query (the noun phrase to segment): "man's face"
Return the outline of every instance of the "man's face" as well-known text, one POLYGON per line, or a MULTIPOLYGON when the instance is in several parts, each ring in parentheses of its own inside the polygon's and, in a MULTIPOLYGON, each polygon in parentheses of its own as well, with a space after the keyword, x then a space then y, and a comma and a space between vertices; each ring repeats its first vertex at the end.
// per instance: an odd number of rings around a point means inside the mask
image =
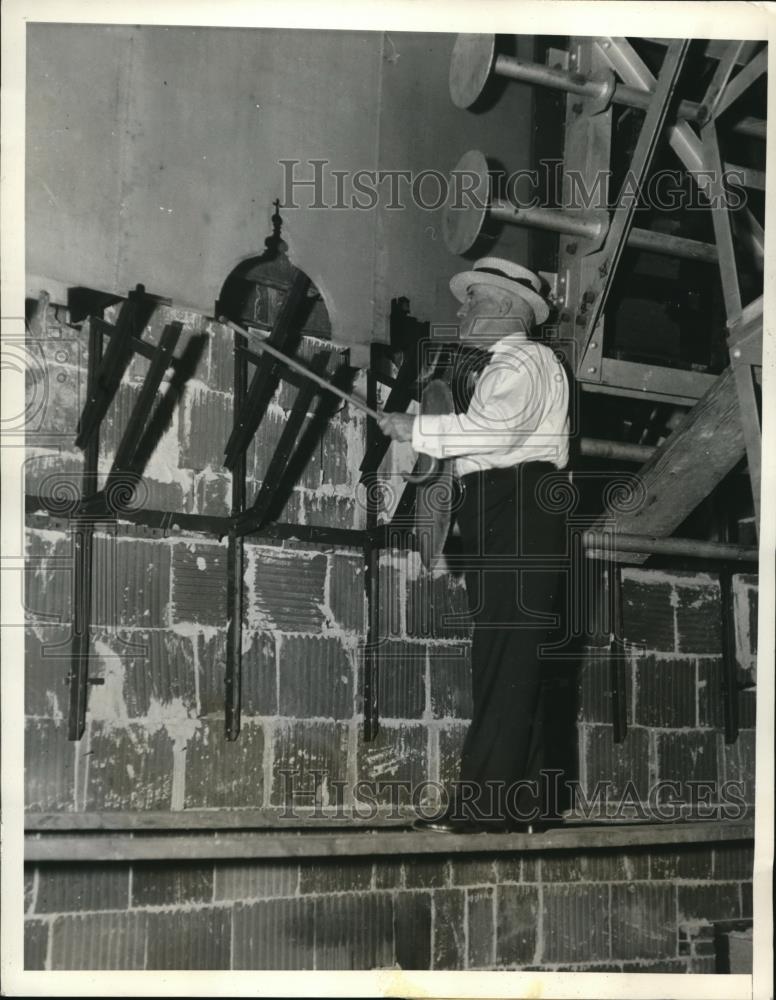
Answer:
POLYGON ((476 283, 468 287, 466 296, 457 312, 457 316, 461 322, 460 331, 461 339, 491 343, 496 332, 500 337, 502 332, 494 330, 494 321, 502 319, 508 310, 507 293, 490 284, 476 283))

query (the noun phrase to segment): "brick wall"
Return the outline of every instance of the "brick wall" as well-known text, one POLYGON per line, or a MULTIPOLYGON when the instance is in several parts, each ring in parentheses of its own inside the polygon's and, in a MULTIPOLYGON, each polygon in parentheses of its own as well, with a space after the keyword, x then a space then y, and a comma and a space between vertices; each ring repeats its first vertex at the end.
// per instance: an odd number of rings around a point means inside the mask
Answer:
MULTIPOLYGON (((452 781, 470 711, 468 640, 463 584, 453 576, 424 573, 413 553, 390 551, 381 554, 379 734, 371 743, 362 738, 362 668, 365 610, 361 552, 347 547, 267 542, 246 544, 242 733, 233 744, 223 740, 227 548, 216 539, 123 525, 96 534, 91 675, 105 682, 90 689, 86 734, 80 744, 66 741, 72 545, 64 523, 33 516, 27 521, 26 792, 29 811, 240 809, 333 803, 350 804, 355 782, 452 781)), ((476 968, 561 967, 708 971, 708 920, 748 914, 751 906, 751 861, 745 852, 719 848, 660 854, 493 858, 243 865, 42 866, 28 873, 25 925, 29 968, 278 968, 476 968)), ((581 783, 636 778, 641 791, 658 777, 744 779, 751 800, 754 756, 754 689, 740 691, 742 731, 736 744, 724 744, 718 697, 721 665, 718 582, 711 576, 624 570, 626 637, 632 644, 627 673, 629 736, 624 746, 613 745, 605 665, 592 638, 577 676, 575 663, 560 664, 554 682, 578 693, 578 766, 581 783)), ((175 512, 227 514, 230 482, 220 463, 231 423, 231 352, 225 330, 192 314, 162 309, 152 323, 155 336, 171 318, 185 322, 183 344, 207 333, 206 350, 149 464, 141 504, 175 512)), ((54 322, 32 345, 46 379, 32 380, 27 491, 67 497, 77 483, 81 459, 72 444, 84 389, 84 333, 54 322)), ((364 435, 363 418, 345 407, 335 417, 295 488, 282 520, 362 528, 365 515, 357 484, 364 435)), ((295 394, 282 386, 248 454, 249 498, 258 486, 295 394)), ((751 680, 756 632, 756 576, 735 578, 739 656, 742 678, 751 680)), ((105 423, 101 467, 107 469, 146 362, 134 360, 105 423)), ((306 357, 328 346, 307 338, 306 357)), ((376 797, 384 811, 394 806, 386 791, 376 797)))
POLYGON ((43 865, 26 872, 25 956, 28 969, 361 969, 395 967, 410 969, 516 969, 669 972, 714 972, 713 921, 751 916, 751 845, 727 845, 714 848, 650 849, 628 852, 475 855, 467 858, 343 859, 304 862, 152 863, 81 866, 43 865))

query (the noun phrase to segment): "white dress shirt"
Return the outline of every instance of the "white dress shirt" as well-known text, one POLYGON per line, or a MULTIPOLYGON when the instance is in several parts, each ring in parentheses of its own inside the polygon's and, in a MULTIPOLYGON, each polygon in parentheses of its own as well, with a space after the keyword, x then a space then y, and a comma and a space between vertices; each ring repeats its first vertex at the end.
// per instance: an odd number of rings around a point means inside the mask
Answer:
POLYGON ((455 471, 459 476, 486 469, 510 467, 526 461, 549 461, 562 470, 568 461, 569 417, 569 388, 566 374, 554 351, 545 344, 528 339, 524 333, 514 333, 503 338, 490 347, 491 359, 479 376, 470 404, 465 414, 417 415, 413 423, 412 446, 414 450, 437 458, 456 458, 455 471))

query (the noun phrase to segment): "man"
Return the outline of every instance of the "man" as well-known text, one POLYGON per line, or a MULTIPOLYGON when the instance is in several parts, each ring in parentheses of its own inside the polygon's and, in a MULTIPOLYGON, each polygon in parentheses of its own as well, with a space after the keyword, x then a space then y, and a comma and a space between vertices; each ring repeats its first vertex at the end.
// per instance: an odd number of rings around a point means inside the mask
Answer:
POLYGON ((540 279, 530 271, 507 260, 492 257, 478 260, 471 270, 454 275, 449 286, 459 302, 460 340, 490 352, 465 412, 437 416, 385 413, 379 427, 395 440, 411 442, 414 450, 439 458, 453 458, 463 495, 457 517, 463 546, 468 601, 474 624, 472 643, 473 717, 464 742, 457 792, 443 817, 418 821, 415 826, 443 832, 525 830, 539 803, 529 794, 537 748, 542 645, 551 640, 565 577, 558 565, 566 551, 565 518, 553 507, 548 489, 568 462, 568 380, 552 348, 528 338, 529 330, 545 321, 550 310, 540 294, 540 279))

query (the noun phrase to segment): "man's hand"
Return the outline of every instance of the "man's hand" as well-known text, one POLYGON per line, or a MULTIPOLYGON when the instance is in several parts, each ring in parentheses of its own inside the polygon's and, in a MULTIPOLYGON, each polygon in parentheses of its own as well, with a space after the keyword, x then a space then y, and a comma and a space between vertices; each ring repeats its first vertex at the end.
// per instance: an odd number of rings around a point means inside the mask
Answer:
POLYGON ((408 442, 412 441, 412 430, 415 417, 413 415, 401 413, 384 413, 379 420, 378 424, 382 432, 386 435, 397 441, 408 442))

